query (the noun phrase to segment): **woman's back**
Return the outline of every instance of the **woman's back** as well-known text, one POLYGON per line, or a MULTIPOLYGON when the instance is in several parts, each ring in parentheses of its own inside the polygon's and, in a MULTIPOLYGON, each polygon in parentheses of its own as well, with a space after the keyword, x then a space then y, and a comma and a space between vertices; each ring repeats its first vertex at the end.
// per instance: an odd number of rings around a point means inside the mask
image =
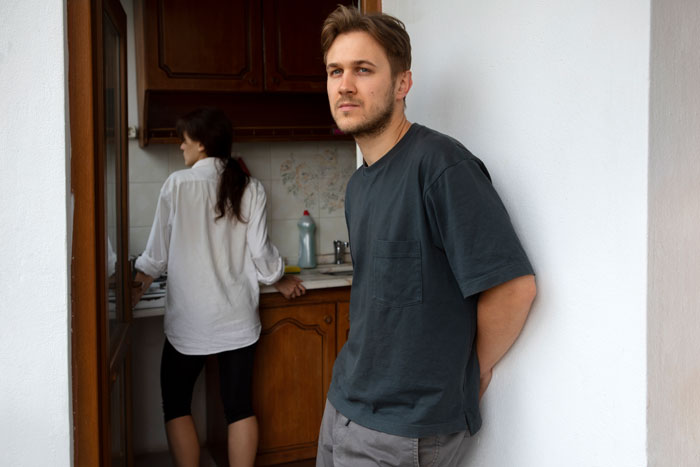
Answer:
POLYGON ((269 242, 266 225, 266 196, 261 183, 251 177, 241 198, 240 211, 243 222, 232 216, 217 217, 216 207, 221 159, 207 157, 195 163, 192 168, 173 173, 165 183, 161 191, 153 228, 146 249, 137 262, 137 268, 154 277, 168 271, 168 283, 164 327, 169 340, 178 351, 187 354, 210 354, 247 346, 256 341, 260 332, 260 324, 257 312, 259 290, 258 282, 273 283, 283 275, 283 263, 277 249, 269 242))

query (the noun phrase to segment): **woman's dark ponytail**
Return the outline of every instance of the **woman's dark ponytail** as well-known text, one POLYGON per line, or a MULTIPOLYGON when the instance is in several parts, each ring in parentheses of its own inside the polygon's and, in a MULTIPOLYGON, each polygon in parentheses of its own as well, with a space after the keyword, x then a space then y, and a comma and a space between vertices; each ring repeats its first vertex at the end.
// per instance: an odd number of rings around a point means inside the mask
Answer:
POLYGON ((249 181, 249 176, 243 170, 238 162, 231 157, 231 152, 233 140, 233 130, 231 122, 219 108, 204 107, 189 113, 177 121, 176 128, 179 136, 183 139, 185 132, 191 140, 202 144, 208 157, 215 157, 222 160, 223 169, 220 175, 217 193, 216 212, 216 220, 224 217, 235 218, 242 222, 248 222, 242 217, 241 206, 241 200, 246 187, 249 181))
POLYGON ((241 200, 246 187, 249 181, 249 177, 242 169, 239 163, 231 157, 228 157, 225 162, 223 171, 220 176, 218 188, 216 208, 217 214, 217 220, 225 215, 234 216, 241 222, 248 222, 242 217, 241 208, 241 200))

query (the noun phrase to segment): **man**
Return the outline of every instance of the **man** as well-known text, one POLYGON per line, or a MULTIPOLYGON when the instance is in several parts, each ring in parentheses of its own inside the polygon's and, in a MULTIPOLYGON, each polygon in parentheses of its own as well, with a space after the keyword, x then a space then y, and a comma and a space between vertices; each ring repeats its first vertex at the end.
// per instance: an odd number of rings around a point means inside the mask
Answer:
POLYGON ((325 20, 322 36, 330 108, 339 129, 354 136, 366 162, 349 180, 345 203, 354 269, 350 308, 350 334, 335 364, 319 440, 317 466, 432 465, 459 465, 465 438, 475 433, 481 425, 478 403, 491 378, 493 368, 519 335, 536 292, 532 268, 482 162, 454 139, 406 120, 404 100, 412 85, 410 66, 410 40, 402 22, 387 15, 361 15, 356 9, 340 6, 325 20))

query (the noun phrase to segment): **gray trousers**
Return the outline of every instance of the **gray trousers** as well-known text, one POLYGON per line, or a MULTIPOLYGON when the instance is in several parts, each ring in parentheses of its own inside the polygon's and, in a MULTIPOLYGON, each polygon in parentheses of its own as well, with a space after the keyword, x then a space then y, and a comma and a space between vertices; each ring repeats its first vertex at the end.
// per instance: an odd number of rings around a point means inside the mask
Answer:
POLYGON ((460 465, 467 444, 468 432, 462 432, 419 438, 408 438, 380 432, 356 424, 340 413, 327 400, 320 431, 316 467, 373 467, 377 466, 412 467, 455 467, 460 465))

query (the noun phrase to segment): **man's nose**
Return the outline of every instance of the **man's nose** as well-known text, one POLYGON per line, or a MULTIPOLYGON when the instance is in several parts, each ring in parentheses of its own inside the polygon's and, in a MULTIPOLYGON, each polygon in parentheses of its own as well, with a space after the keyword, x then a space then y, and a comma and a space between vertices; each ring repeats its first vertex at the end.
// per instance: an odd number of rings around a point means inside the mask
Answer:
POLYGON ((342 94, 355 93, 355 88, 354 79, 352 75, 348 73, 349 74, 344 74, 341 78, 341 80, 339 88, 339 92, 342 94))

